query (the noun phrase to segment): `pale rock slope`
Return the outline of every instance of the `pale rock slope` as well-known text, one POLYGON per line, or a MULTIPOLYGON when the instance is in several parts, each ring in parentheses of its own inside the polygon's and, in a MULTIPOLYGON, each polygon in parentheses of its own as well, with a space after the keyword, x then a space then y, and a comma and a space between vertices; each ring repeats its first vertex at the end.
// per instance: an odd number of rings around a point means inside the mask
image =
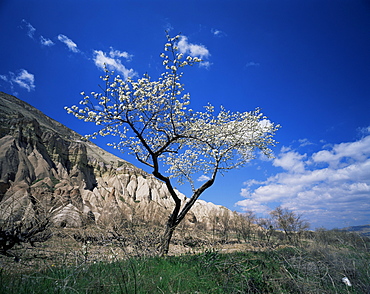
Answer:
MULTIPOLYGON (((87 141, 80 135, 45 115, 37 109, 13 96, 0 92, 0 225, 12 220, 20 222, 35 217, 42 211, 50 215, 53 225, 59 227, 82 227, 90 224, 103 225, 118 225, 125 221, 136 219, 162 224, 167 218, 173 206, 173 202, 164 184, 149 174, 131 164, 87 141)), ((211 228, 212 215, 225 211, 224 207, 200 200, 198 200, 186 219, 187 225, 203 224, 205 228, 211 228)), ((186 198, 179 192, 180 197, 186 198)))

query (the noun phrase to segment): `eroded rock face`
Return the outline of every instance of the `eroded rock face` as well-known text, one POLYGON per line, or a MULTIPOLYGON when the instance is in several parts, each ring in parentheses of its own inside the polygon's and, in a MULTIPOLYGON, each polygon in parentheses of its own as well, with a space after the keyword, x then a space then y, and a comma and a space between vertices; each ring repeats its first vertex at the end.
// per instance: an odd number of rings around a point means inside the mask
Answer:
MULTIPOLYGON (((41 208, 50 214, 54 225, 64 227, 80 227, 92 224, 114 225, 124 221, 130 221, 136 218, 146 221, 162 223, 166 220, 173 206, 173 201, 163 183, 129 163, 103 150, 90 142, 86 141, 78 134, 46 116, 28 104, 12 96, 0 92, 0 224, 10 219, 20 221, 34 217, 41 208)), ((206 227, 210 227, 210 214, 222 207, 199 200, 189 213, 186 221, 190 224, 203 222, 206 227)), ((179 192, 180 197, 186 198, 179 192)))

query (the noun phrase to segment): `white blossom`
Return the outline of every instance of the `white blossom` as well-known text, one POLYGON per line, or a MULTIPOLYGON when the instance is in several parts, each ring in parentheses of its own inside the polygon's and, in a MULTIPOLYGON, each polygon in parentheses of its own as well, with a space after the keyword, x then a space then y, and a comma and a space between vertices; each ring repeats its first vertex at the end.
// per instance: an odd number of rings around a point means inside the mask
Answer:
POLYGON ((183 94, 184 88, 181 82, 182 74, 178 72, 179 67, 188 66, 201 61, 199 57, 184 56, 185 52, 178 53, 177 43, 181 36, 169 38, 165 46, 166 53, 160 53, 166 71, 161 74, 159 78, 152 80, 147 74, 137 80, 132 77, 124 79, 106 69, 106 74, 101 77, 107 87, 102 93, 92 92, 90 97, 81 92, 85 99, 80 102, 81 108, 75 105, 65 108, 67 112, 82 120, 94 123, 99 129, 86 137, 95 138, 99 136, 115 136, 119 141, 109 145, 115 148, 133 154, 142 162, 150 166, 154 166, 154 162, 158 160, 167 165, 169 173, 181 183, 188 181, 195 190, 193 177, 200 178, 195 174, 200 173, 214 180, 215 174, 244 165, 254 158, 254 151, 258 149, 268 156, 272 156, 269 147, 274 145, 273 135, 279 127, 263 116, 259 109, 248 112, 230 112, 221 107, 217 113, 213 105, 209 104, 204 107, 204 111, 193 111, 190 107, 190 94, 183 94))

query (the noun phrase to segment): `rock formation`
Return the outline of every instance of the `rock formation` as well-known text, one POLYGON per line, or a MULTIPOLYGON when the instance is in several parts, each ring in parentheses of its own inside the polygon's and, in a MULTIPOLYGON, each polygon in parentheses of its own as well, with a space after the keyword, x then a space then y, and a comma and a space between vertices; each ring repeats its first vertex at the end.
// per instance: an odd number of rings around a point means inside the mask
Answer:
MULTIPOLYGON (((13 96, 0 92, 0 225, 10 220, 18 222, 34 218, 42 212, 50 215, 53 225, 61 227, 82 227, 90 224, 105 225, 113 225, 138 218, 143 221, 162 223, 168 216, 173 205, 172 200, 164 184, 149 174, 129 163, 107 152, 61 124, 45 115, 37 109, 13 96)), ((186 220, 189 225, 201 222, 206 227, 211 228, 211 214, 217 211, 225 211, 224 207, 198 200, 190 212, 186 220)))

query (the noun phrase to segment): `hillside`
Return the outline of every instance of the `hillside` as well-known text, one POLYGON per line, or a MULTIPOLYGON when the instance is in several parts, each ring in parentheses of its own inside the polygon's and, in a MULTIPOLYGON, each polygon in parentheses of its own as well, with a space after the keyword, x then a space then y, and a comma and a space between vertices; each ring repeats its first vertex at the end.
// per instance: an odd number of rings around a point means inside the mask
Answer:
POLYGON ((359 233, 359 234, 370 237, 370 224, 367 225, 353 226, 345 228, 342 230, 359 233))
MULTIPOLYGON (((92 224, 102 226, 111 226, 138 218, 142 221, 160 224, 166 219, 173 204, 165 185, 149 174, 86 140, 80 135, 61 124, 25 102, 0 91, 0 223, 6 224, 10 221, 26 221, 36 217, 41 211, 48 212, 54 226, 77 228, 92 224)), ((185 222, 190 226, 201 223, 206 228, 210 228, 210 214, 231 212, 223 207, 200 200, 194 205, 185 222)), ((180 197, 186 197, 179 192, 180 197)))

